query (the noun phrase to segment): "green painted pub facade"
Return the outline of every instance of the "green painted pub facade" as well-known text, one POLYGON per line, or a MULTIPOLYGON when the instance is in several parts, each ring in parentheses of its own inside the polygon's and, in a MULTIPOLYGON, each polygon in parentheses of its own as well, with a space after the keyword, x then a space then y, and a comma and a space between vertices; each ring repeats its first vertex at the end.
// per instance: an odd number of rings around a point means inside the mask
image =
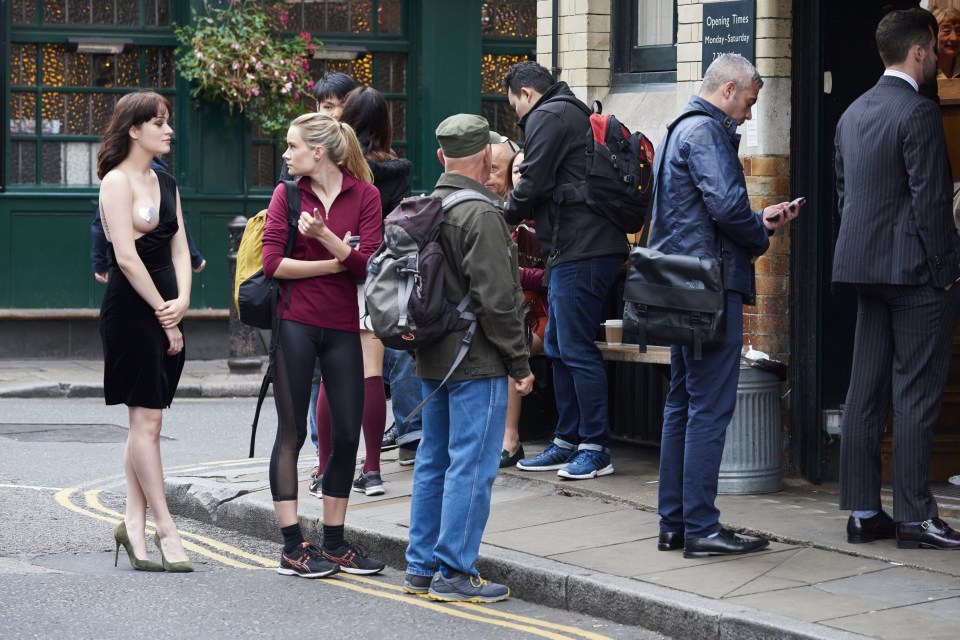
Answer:
MULTIPOLYGON (((194 278, 192 309, 225 310, 229 301, 227 223, 240 213, 248 216, 266 206, 279 172, 281 150, 276 141, 262 138, 241 115, 216 104, 192 102, 188 85, 174 70, 174 24, 188 24, 193 12, 205 10, 202 0, 0 0, 0 119, 8 123, 0 134, 0 311, 96 309, 104 288, 93 280, 90 264, 90 224, 97 207, 96 153, 99 141, 116 98, 136 88, 149 88, 167 95, 173 104, 174 147, 167 159, 178 182, 185 218, 209 266, 194 278)), ((349 50, 350 59, 319 57, 311 62, 314 78, 327 69, 345 71, 383 93, 390 103, 396 151, 414 162, 413 190, 429 191, 440 172, 433 132, 438 121, 455 112, 483 113, 500 132, 517 138, 516 119, 498 86, 503 73, 512 63, 534 56, 536 21, 536 0, 281 0, 291 17, 291 31, 306 30, 340 55, 349 50)))

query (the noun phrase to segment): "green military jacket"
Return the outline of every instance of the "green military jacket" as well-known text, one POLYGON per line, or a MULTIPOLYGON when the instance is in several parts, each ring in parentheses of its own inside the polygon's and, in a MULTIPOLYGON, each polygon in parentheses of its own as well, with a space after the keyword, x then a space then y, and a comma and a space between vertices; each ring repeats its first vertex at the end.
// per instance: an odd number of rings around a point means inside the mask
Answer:
MULTIPOLYGON (((470 309, 477 316, 478 326, 467 355, 451 376, 450 380, 465 380, 509 375, 518 381, 530 374, 527 349, 522 322, 523 295, 520 284, 516 248, 499 211, 492 205, 479 201, 467 201, 454 205, 446 214, 440 230, 440 240, 445 260, 444 272, 446 297, 455 304, 469 292, 471 298, 470 309)), ((455 360, 465 331, 458 331, 449 334, 436 343, 417 349, 417 373, 422 378, 442 380, 455 360)), ((473 189, 494 201, 499 198, 479 183, 465 176, 445 173, 439 179, 432 195, 442 198, 459 189, 473 189)))

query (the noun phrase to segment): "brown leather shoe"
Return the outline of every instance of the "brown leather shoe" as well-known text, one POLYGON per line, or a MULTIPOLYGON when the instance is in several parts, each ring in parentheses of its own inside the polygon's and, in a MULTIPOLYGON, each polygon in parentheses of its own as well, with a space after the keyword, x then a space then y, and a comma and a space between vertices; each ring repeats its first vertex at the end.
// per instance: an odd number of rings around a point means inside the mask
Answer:
POLYGON ((678 550, 684 548, 684 537, 683 533, 677 532, 661 532, 659 535, 657 547, 659 551, 669 551, 678 550))
POLYGON ((917 525, 901 523, 897 523, 896 527, 897 547, 903 549, 927 548, 945 550, 960 550, 960 533, 952 528, 939 518, 933 518, 917 525))
POLYGON ((857 518, 851 515, 848 519, 847 526, 847 533, 848 543, 855 544, 869 543, 877 539, 896 539, 896 526, 891 516, 881 509, 877 514, 870 518, 857 518))

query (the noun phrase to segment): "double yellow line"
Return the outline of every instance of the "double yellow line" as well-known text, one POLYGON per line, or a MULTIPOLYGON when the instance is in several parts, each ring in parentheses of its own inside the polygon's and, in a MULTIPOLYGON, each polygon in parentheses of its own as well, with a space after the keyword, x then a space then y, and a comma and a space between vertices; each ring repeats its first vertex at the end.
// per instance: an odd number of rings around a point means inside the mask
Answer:
MULTIPOLYGON (((552 623, 534 618, 507 613, 494 608, 465 603, 438 604, 423 596, 419 597, 404 593, 402 587, 367 577, 341 573, 336 578, 321 580, 317 582, 379 598, 392 600, 405 605, 419 607, 452 617, 502 627, 540 637, 554 639, 583 638, 587 640, 609 640, 607 636, 569 626, 552 623)), ((232 568, 244 570, 275 570, 278 561, 253 554, 215 539, 186 531, 179 530, 185 550, 232 568)), ((90 518, 104 521, 114 525, 123 520, 124 515, 103 505, 100 500, 101 488, 83 490, 85 486, 116 486, 123 476, 114 476, 59 490, 54 497, 56 502, 66 509, 90 518)), ((250 460, 232 460, 168 469, 168 471, 193 472, 240 465, 255 462, 250 460)), ((155 528, 155 524, 147 521, 148 536, 155 528)))

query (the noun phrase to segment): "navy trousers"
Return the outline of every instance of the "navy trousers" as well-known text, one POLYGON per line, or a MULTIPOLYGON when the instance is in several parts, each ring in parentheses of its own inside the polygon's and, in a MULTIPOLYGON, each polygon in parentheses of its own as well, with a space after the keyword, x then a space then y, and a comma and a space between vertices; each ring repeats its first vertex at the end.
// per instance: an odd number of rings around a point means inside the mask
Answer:
POLYGON ((702 360, 694 360, 692 348, 671 346, 671 384, 665 404, 661 444, 658 511, 661 517, 660 532, 680 532, 687 538, 703 538, 720 531, 719 512, 715 505, 719 472, 726 432, 736 405, 736 394, 739 376, 739 359, 743 341, 742 328, 742 298, 740 293, 730 291, 727 298, 726 339, 720 346, 702 351, 702 360))

